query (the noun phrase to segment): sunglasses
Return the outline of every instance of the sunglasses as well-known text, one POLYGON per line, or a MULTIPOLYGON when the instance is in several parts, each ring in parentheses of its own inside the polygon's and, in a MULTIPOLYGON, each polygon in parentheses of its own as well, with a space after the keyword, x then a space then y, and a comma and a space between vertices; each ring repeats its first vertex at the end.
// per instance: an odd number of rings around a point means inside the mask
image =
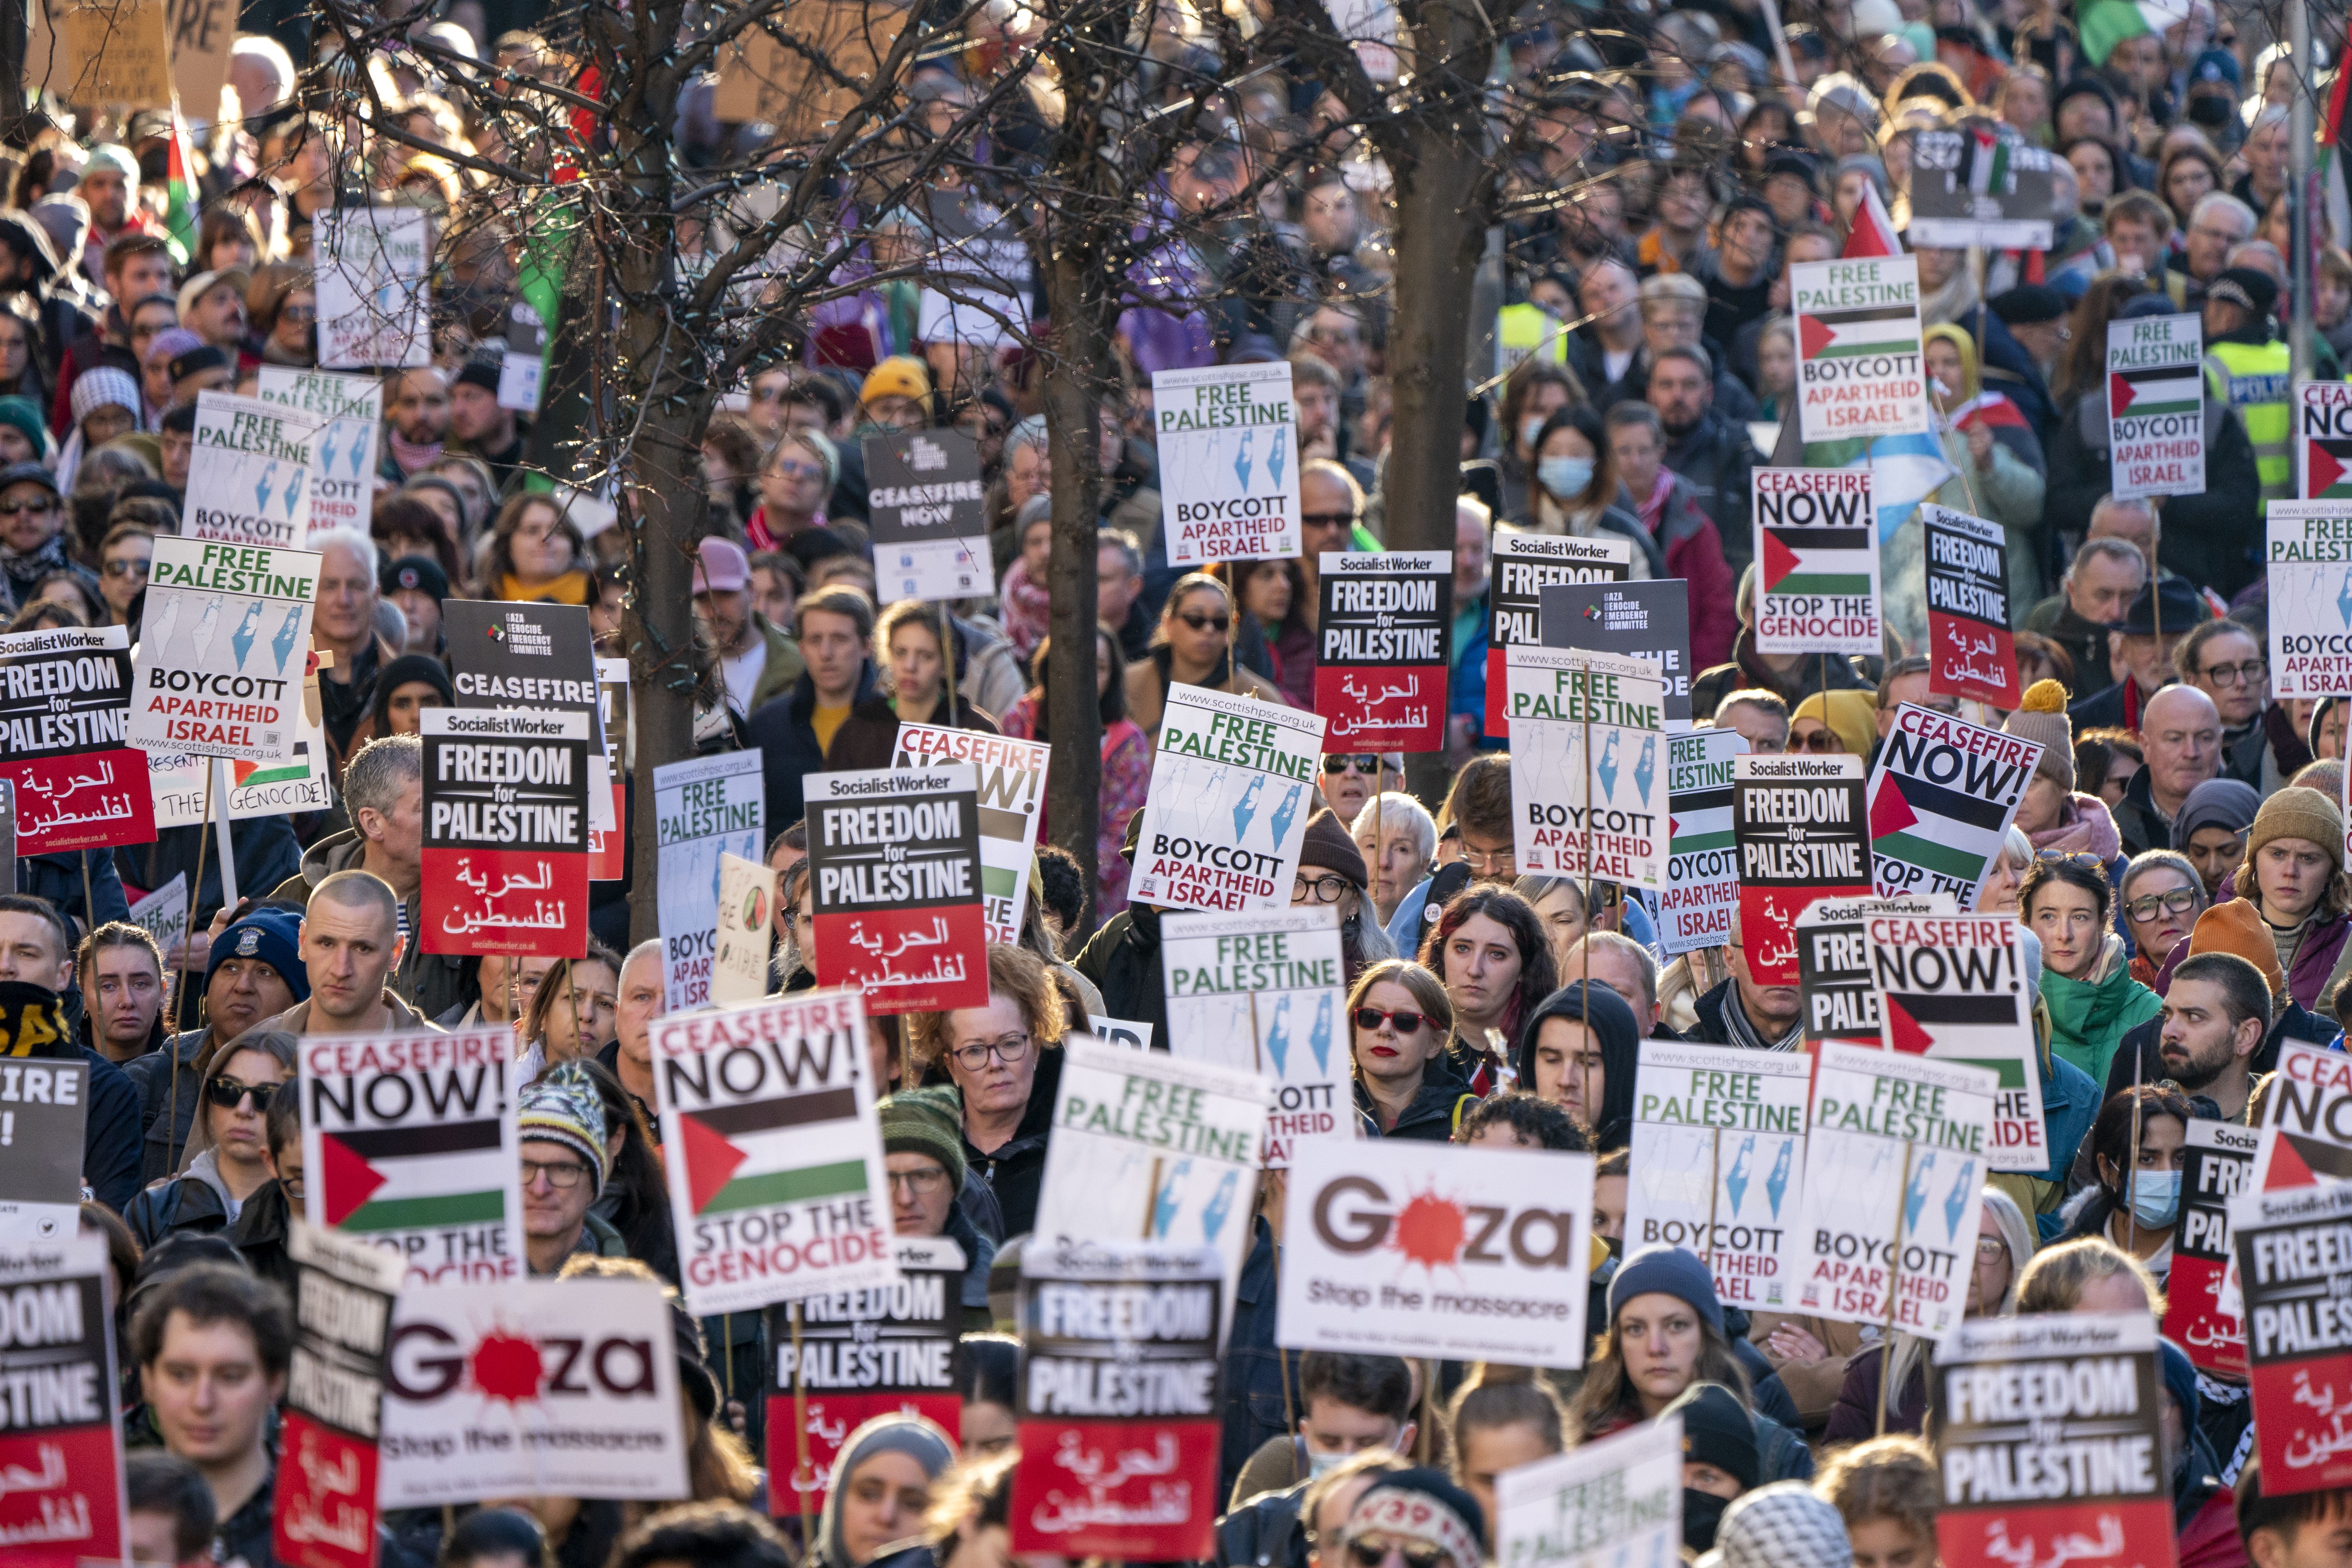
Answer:
POLYGON ((2073 863, 2091 868, 2105 869, 2105 863, 2098 854, 2089 852, 2066 852, 2046 849, 2036 852, 2036 858, 2041 861, 2055 863, 2073 863))
POLYGON ((14 517, 29 513, 37 515, 46 514, 57 510, 57 502, 44 500, 40 500, 5 504, 0 504, 0 517, 14 517))
POLYGON ((265 1113, 269 1100, 278 1086, 275 1084, 245 1085, 226 1076, 213 1079, 205 1092, 211 1104, 221 1109, 234 1110, 248 1100, 256 1114, 265 1113))
POLYGON ((1801 737, 1792 736, 1790 743, 1792 748, 1805 752, 1826 754, 1837 752, 1841 745, 1834 733, 1827 730, 1821 730, 1801 737))
POLYGON ((1231 625, 1231 616, 1223 615, 1210 616, 1194 613, 1186 613, 1176 617, 1194 632, 1212 631, 1221 635, 1226 633, 1231 625))
POLYGON ((1319 528, 1339 528, 1350 526, 1356 521, 1353 512, 1302 512, 1301 521, 1303 526, 1319 528))
POLYGON ((1323 758, 1323 772, 1329 775, 1350 772, 1366 776, 1376 775, 1381 770, 1381 761, 1375 754, 1330 754, 1323 758))
POLYGON ((1391 1554, 1400 1557, 1408 1568, 1443 1568, 1451 1559, 1442 1548, 1424 1542, 1407 1542, 1390 1537, 1351 1538, 1347 1543, 1348 1560, 1360 1568, 1381 1568, 1391 1554))
POLYGON ((1417 1034, 1426 1021, 1423 1015, 1411 1010, 1389 1012, 1369 1007, 1360 1007, 1354 1012, 1353 1020, 1358 1027, 1369 1030, 1378 1029, 1384 1021, 1391 1023, 1397 1034, 1403 1036, 1417 1034))

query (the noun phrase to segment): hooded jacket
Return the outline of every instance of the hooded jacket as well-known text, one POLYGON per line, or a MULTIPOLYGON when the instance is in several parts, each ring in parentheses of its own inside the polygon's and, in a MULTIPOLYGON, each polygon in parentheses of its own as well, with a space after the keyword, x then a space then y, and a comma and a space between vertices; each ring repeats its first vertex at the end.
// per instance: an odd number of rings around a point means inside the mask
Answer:
POLYGON ((1160 911, 1155 907, 1133 903, 1113 917, 1092 936, 1071 963, 1074 970, 1099 989, 1107 1016, 1155 1025, 1154 1039, 1166 1040, 1166 1004, 1160 957, 1160 911))
POLYGON ((1064 1058, 1058 1043, 1038 1049, 1031 1093, 1023 1116, 1010 1140, 992 1152, 982 1152, 965 1135, 963 1146, 968 1167, 991 1187, 1002 1212, 1003 1230, 998 1240, 1033 1231, 1064 1058))
MULTIPOLYGON (((386 984, 426 1018, 436 1017, 462 1000, 462 959, 453 955, 425 953, 422 939, 421 884, 402 900, 403 921, 409 939, 400 963, 386 984)), ((307 904, 313 889, 329 876, 341 870, 362 868, 366 844, 355 826, 320 839, 303 855, 299 873, 275 888, 274 898, 307 904)))
POLYGON ((1522 1029, 1515 1058, 1519 1084, 1532 1092, 1536 1084, 1535 1048, 1543 1022, 1554 1017, 1584 1023, 1597 1037, 1604 1061, 1602 1097, 1599 1108, 1587 1110, 1593 1147, 1603 1151, 1625 1146, 1630 1141, 1640 1039, 1639 1025, 1632 1011, 1614 992, 1602 985, 1580 980, 1562 986, 1542 1001, 1522 1029))
POLYGON ((2105 935, 2102 952, 2090 970, 2094 979, 2068 979, 2043 966, 2040 992, 2048 1007, 2052 1028, 2052 1053, 2089 1075, 2095 1083, 2105 1081, 2109 1063, 2127 1031, 2160 1013, 2163 1005, 2156 994, 2132 978, 2123 956, 2121 940, 2111 932, 2105 935))

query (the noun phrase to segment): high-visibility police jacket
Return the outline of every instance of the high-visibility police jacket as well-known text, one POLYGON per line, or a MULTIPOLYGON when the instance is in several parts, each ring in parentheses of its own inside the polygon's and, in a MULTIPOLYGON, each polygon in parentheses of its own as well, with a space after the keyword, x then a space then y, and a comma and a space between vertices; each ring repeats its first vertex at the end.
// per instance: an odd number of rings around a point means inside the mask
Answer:
POLYGON ((1566 363, 1568 355, 1567 332, 1561 321, 1533 302, 1505 306, 1496 316, 1496 374, 1506 374, 1527 358, 1534 357, 1559 364, 1566 363))
POLYGON ((2287 344, 2273 341, 2259 345, 2221 341, 2209 345, 2203 364, 2210 395, 2237 411, 2255 451, 2263 500, 2291 498, 2294 492, 2290 404, 2291 354, 2287 344))

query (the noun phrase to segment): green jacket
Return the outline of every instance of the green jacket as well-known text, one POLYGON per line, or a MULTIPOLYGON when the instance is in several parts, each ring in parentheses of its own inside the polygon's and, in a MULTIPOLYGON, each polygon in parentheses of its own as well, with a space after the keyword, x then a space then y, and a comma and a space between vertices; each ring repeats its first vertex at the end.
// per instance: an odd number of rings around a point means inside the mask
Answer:
POLYGON ((2070 980, 2044 968, 2040 987, 2051 1017, 2051 1054, 2088 1073, 2095 1084, 2105 1084, 2109 1066, 2125 1033, 2160 1015, 2162 1004, 2155 993, 2131 977, 2127 966, 2116 960, 2120 955, 2112 951, 2100 961, 2106 977, 2096 981, 2070 980))

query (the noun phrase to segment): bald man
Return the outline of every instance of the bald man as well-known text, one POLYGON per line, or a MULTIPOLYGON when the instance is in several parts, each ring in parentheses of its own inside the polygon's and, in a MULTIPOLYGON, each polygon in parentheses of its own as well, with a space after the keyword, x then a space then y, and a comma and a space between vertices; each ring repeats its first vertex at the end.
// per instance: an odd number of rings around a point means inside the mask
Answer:
POLYGON ((648 1130, 658 1129, 650 1044, 650 1025, 662 1014, 666 1000, 663 943, 657 937, 640 943, 627 954, 618 978, 614 1039, 598 1053, 597 1061, 614 1072, 623 1085, 646 1110, 648 1130))
POLYGON ((2220 773, 2223 759, 2221 714, 2210 696, 2195 686, 2180 684, 2163 688, 2147 700, 2138 731, 2146 761, 2113 812, 2126 856, 2135 856, 2151 848, 2171 847, 2171 825, 2191 790, 2220 773))
POLYGON ((389 988, 388 980, 399 964, 404 942, 398 931, 398 900, 389 884, 367 870, 347 869, 326 877, 313 889, 300 923, 297 947, 311 988, 310 997, 260 1026, 298 1034, 440 1033, 437 1027, 389 988))

